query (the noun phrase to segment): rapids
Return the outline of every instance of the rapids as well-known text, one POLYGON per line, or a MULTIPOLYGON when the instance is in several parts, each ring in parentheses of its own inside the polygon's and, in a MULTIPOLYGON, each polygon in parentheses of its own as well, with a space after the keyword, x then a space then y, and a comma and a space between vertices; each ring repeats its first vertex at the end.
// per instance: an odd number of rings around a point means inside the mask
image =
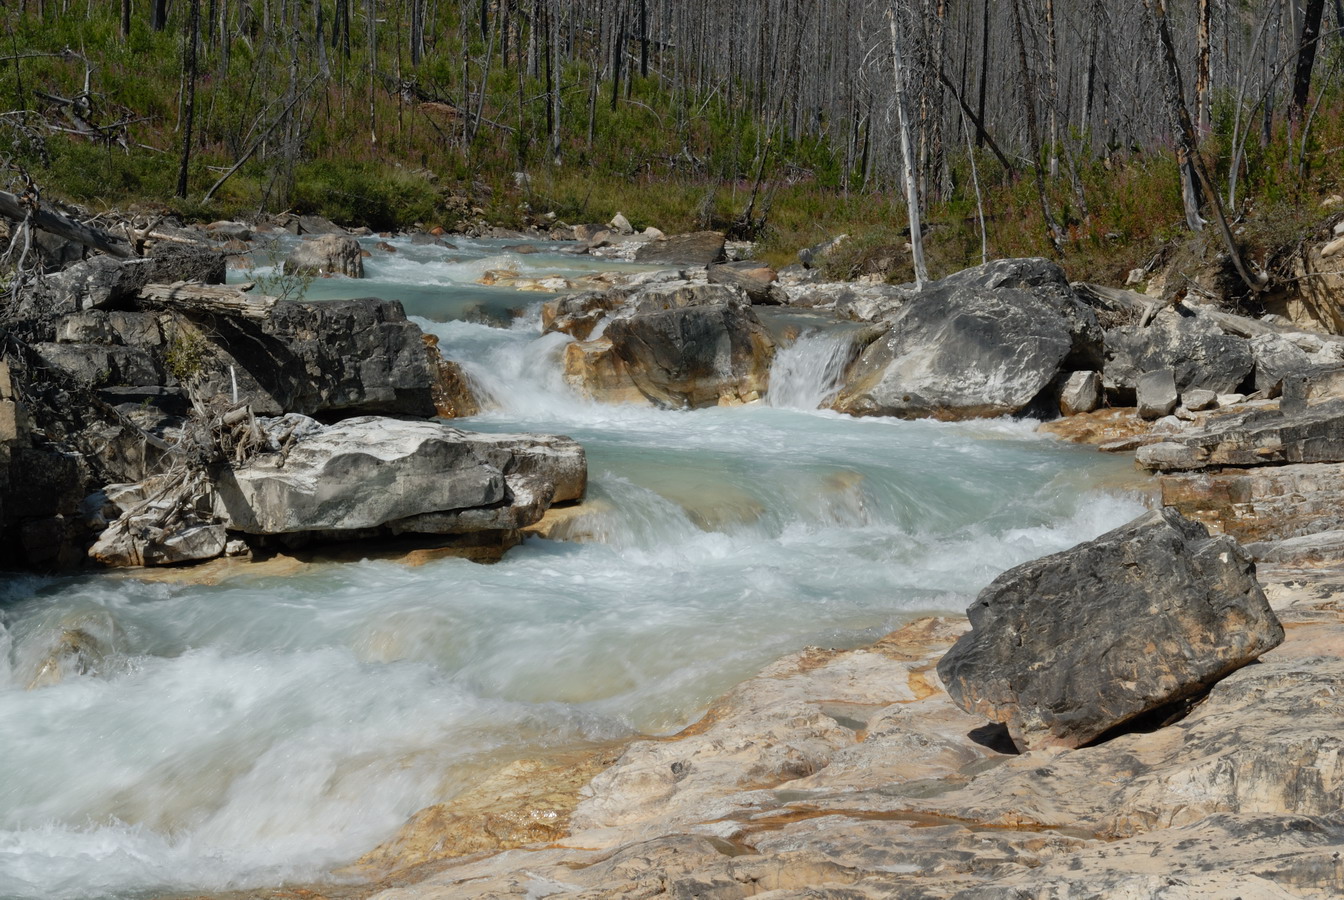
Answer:
POLYGON ((461 242, 452 250, 397 241, 397 256, 374 253, 365 282, 331 279, 309 287, 313 299, 375 295, 400 299, 491 401, 488 411, 461 424, 472 430, 565 432, 585 444, 592 477, 582 543, 530 539, 493 567, 448 559, 415 568, 377 561, 311 566, 292 576, 239 575, 215 586, 148 582, 117 576, 9 577, 0 588, 0 898, 143 897, 165 892, 242 888, 320 877, 390 836, 418 808, 453 798, 488 760, 678 729, 696 718, 714 698, 770 661, 806 645, 851 646, 870 641, 920 613, 960 612, 987 581, 1012 565, 1084 540, 1138 515, 1142 501, 1126 492, 1128 463, 1036 436, 1031 422, 998 421, 956 425, 845 417, 815 409, 835 390, 849 345, 843 331, 812 328, 777 356, 768 405, 680 412, 588 404, 566 388, 558 366, 567 337, 538 335, 537 293, 474 284, 488 271, 573 277, 627 267, 566 254, 513 254, 499 242, 461 242), (84 664, 55 679, 49 669, 77 644, 84 664), (504 328, 478 322, 521 308, 527 312, 504 328))

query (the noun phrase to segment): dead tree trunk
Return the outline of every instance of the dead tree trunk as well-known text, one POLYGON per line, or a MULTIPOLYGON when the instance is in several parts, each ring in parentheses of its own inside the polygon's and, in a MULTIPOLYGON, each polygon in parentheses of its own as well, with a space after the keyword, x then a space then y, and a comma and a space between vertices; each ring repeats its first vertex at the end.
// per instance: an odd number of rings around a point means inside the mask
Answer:
POLYGON ((1324 8, 1324 0, 1308 0, 1305 13, 1296 63, 1293 93, 1289 118, 1299 123, 1306 108, 1319 39, 1324 8))
POLYGON ((921 288, 929 278, 923 252, 919 194, 915 161, 912 154, 908 113, 906 107, 905 89, 907 77, 903 56, 901 29, 898 23, 899 14, 894 5, 888 11, 894 67, 894 85, 906 190, 906 198, 913 268, 916 285, 921 288))
POLYGON ((1167 20, 1164 0, 1144 0, 1154 24, 1163 59, 1161 67, 1164 97, 1167 106, 1175 141, 1177 163, 1179 168, 1186 225, 1194 232, 1203 231, 1204 221, 1200 213, 1201 203, 1198 181, 1195 171, 1196 142, 1193 127, 1185 103, 1179 67, 1167 20))
POLYGON ((198 40, 200 0, 190 0, 188 32, 184 61, 184 78, 186 90, 184 105, 184 123, 181 160, 177 180, 176 195, 180 198, 186 198, 188 187, 188 175, 191 155, 194 119, 194 106, 197 75, 196 50, 198 40))

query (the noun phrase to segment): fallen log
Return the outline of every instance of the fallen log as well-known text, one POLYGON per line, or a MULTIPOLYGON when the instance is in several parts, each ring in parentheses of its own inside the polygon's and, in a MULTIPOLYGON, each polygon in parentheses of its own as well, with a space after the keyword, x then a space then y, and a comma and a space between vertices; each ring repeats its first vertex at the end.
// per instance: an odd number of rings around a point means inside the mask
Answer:
POLYGON ((138 299, 142 304, 152 307, 235 315, 256 319, 267 318, 278 301, 276 297, 246 293, 250 285, 205 285, 195 282, 175 282, 171 284, 148 284, 138 292, 138 299))
POLYGON ((115 235, 80 223, 56 211, 43 207, 31 208, 20 201, 19 196, 0 190, 0 215, 17 222, 28 221, 36 228, 120 258, 130 258, 135 255, 130 243, 115 235))

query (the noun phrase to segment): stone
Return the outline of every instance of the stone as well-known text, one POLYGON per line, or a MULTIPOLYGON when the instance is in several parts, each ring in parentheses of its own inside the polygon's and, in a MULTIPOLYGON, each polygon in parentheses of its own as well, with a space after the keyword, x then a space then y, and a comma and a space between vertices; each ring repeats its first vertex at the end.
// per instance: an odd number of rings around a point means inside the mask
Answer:
POLYGON ((1254 565, 1235 541, 1225 536, 1210 537, 1206 527, 1164 508, 1067 551, 1019 566, 995 579, 967 610, 972 628, 938 663, 938 674, 960 708, 1006 725, 1018 748, 1080 747, 1142 715, 1196 694, 1280 644, 1285 634, 1256 580, 1254 565))
MULTIPOLYGON (((396 532, 416 532, 414 517, 481 509, 480 517, 508 515, 503 507, 538 504, 537 495, 555 497, 573 492, 572 460, 582 460, 582 449, 567 439, 547 436, 473 435, 438 422, 398 421, 368 416, 325 427, 307 418, 293 415, 264 422, 268 432, 288 449, 253 457, 243 464, 219 469, 214 475, 215 513, 231 531, 264 535, 320 532, 325 534, 359 532, 394 523, 396 532), (534 479, 507 483, 508 475, 534 479)), ((424 533, 464 533, 482 530, 476 520, 455 531, 445 520, 427 521, 424 533)))
POLYGON ((1145 446, 1136 455, 1136 462, 1152 471, 1177 471, 1219 466, 1234 467, 1344 461, 1344 399, 1324 401, 1288 416, 1275 409, 1253 409, 1212 419, 1201 428, 1189 429, 1165 443, 1145 446))
POLYGON ((1140 417, 1146 419, 1157 419, 1171 414, 1175 409, 1179 401, 1174 372, 1170 369, 1162 369, 1141 374, 1136 381, 1136 389, 1137 405, 1140 417))
POLYGON ((298 219, 301 234, 322 235, 344 235, 348 234, 347 230, 327 219, 314 215, 300 215, 298 219))
POLYGON ((1163 475, 1160 480, 1162 503, 1242 542, 1271 542, 1344 529, 1344 465, 1333 463, 1318 463, 1260 467, 1251 469, 1233 468, 1197 473, 1163 475))
POLYGON ((1344 398, 1344 366, 1317 366, 1311 368, 1295 371, 1284 376, 1280 386, 1281 392, 1280 409, 1287 413, 1298 413, 1304 411, 1313 402, 1330 399, 1344 398))
POLYGON ((825 259, 831 255, 844 243, 850 238, 847 234, 842 234, 817 245, 800 250, 797 255, 800 263, 806 268, 810 269, 819 266, 825 259))
POLYGON ((224 553, 227 541, 225 526, 219 523, 190 520, 170 530, 150 526, 132 518, 129 522, 113 524, 107 528, 89 550, 89 556, 103 565, 111 567, 163 566, 213 559, 224 553))
POLYGON ((698 302, 683 306, 673 303, 662 309, 656 295, 645 295, 630 316, 608 322, 603 336, 635 387, 654 405, 667 408, 694 408, 716 405, 724 398, 746 399, 748 394, 765 394, 775 344, 744 298, 732 303, 698 302))
POLYGON ((1102 400, 1101 391, 1101 379, 1097 372, 1072 372, 1066 380, 1060 395, 1059 410, 1062 415, 1069 416, 1091 412, 1099 408, 1102 400))
POLYGON ((343 234, 325 234, 315 240, 301 242, 291 252, 282 265, 286 275, 307 275, 324 276, 339 275, 354 278, 362 278, 365 274, 358 240, 343 234))
POLYGON ((1255 336, 1250 341, 1250 346, 1255 362, 1253 385, 1256 392, 1263 392, 1270 397, 1279 396, 1285 377, 1302 373, 1314 367, 1316 363, 1309 354, 1286 336, 1277 334, 1255 336))
POLYGON ((772 288, 778 279, 776 272, 764 263, 749 260, 711 265, 708 269, 708 279, 710 283, 731 285, 741 288, 753 302, 759 304, 780 305, 780 300, 788 297, 784 294, 773 292, 772 288))
POLYGON ((1255 362, 1248 340, 1225 333, 1212 317, 1198 314, 1182 306, 1160 310, 1147 326, 1136 324, 1109 328, 1105 335, 1104 387, 1112 401, 1120 405, 1128 405, 1142 373, 1168 368, 1173 371, 1177 390, 1206 389, 1221 393, 1235 392, 1252 374, 1255 362))
POLYGON ((205 226, 205 230, 217 241, 231 241, 248 242, 253 238, 253 229, 244 223, 233 221, 217 221, 205 226))
POLYGON ((717 232, 699 232, 672 236, 642 244, 635 252, 635 261, 647 264, 705 266, 718 262, 724 258, 724 235, 717 232))
POLYGON ((1187 409, 1193 412, 1205 411, 1216 408, 1220 405, 1218 395, 1213 391, 1197 389, 1193 389, 1182 393, 1181 398, 1181 403, 1187 409))
POLYGON ((428 417, 440 412, 438 403, 454 393, 436 346, 427 346, 422 330, 408 320, 400 302, 371 299, 309 303, 280 301, 266 319, 216 316, 207 329, 180 318, 168 347, 201 347, 194 386, 204 394, 231 394, 236 380, 240 401, 248 402, 259 416, 293 412, 334 418, 374 414, 428 417))
POLYGON ((883 322, 890 326, 885 335, 872 342, 848 369, 845 384, 833 404, 836 410, 853 415, 882 415, 909 418, 930 417, 951 420, 1010 415, 1024 411, 1047 393, 1061 371, 1095 368, 1099 365, 1102 334, 1094 313, 1077 299, 1058 266, 1045 260, 999 260, 926 285, 883 322))
POLYGON ((634 233, 634 228, 626 217, 618 211, 609 223, 607 227, 611 230, 620 235, 630 235, 634 233))

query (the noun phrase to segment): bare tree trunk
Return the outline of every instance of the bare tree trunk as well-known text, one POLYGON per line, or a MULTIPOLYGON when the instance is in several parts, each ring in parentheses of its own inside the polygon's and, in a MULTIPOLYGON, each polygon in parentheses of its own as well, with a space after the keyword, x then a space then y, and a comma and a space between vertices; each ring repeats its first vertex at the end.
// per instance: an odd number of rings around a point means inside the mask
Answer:
POLYGON ((929 279, 923 251, 919 195, 915 164, 912 154, 908 116, 905 97, 906 69, 903 59, 901 29, 898 23, 898 13, 894 4, 888 11, 893 58, 895 95, 905 178, 906 198, 914 274, 916 285, 921 288, 929 279))
POLYGON ((188 34, 184 59, 184 78, 186 89, 184 104, 184 122, 181 159, 177 180, 176 195, 180 198, 186 198, 188 187, 188 174, 192 147, 195 92, 197 76, 196 47, 198 41, 200 0, 190 0, 188 34))
POLYGON ((1210 134, 1211 127, 1211 0, 1199 0, 1196 69, 1196 100, 1198 133, 1201 137, 1210 134))
POLYGON ((1186 224, 1194 232, 1202 231, 1204 222, 1200 214, 1201 201, 1195 167, 1196 144, 1194 132, 1185 103, 1180 72, 1168 24, 1164 0, 1144 0, 1154 23, 1163 57, 1162 67, 1163 91, 1175 140, 1177 161, 1179 167, 1186 224))
POLYGON ((1057 225, 1050 208, 1041 156, 1041 147, 1036 105, 1035 88, 1028 59, 1019 0, 1010 0, 1014 36, 1018 51, 1020 92, 1026 116, 1029 145, 1039 202, 1048 239, 1056 254, 1062 254, 1063 250, 1057 225))
POLYGON ((1290 118, 1296 122, 1300 121, 1307 104, 1320 34, 1325 0, 1308 0, 1304 17, 1296 63, 1290 118))
POLYGON ((151 13, 150 20, 151 28, 155 31, 161 31, 165 28, 167 20, 167 0, 151 0, 151 13))

